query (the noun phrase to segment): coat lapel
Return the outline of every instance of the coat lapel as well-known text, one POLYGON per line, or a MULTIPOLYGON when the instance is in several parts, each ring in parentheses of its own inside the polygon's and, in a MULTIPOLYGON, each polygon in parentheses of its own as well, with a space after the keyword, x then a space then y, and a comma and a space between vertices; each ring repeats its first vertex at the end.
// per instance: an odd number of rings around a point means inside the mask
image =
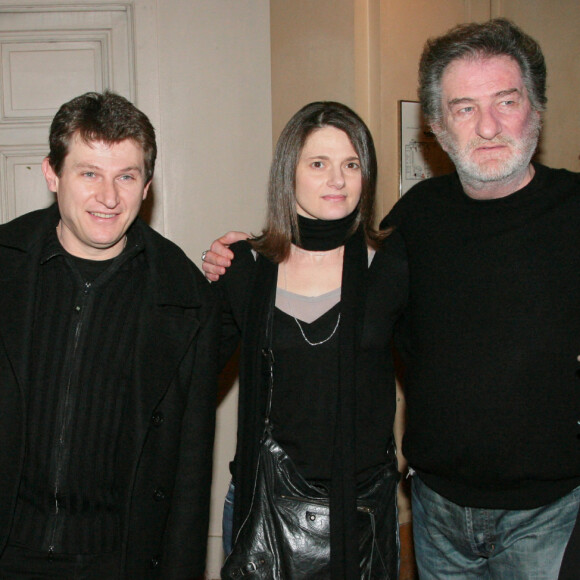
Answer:
POLYGON ((33 300, 29 298, 34 295, 32 290, 33 286, 28 283, 28 289, 24 289, 21 282, 1 280, 0 285, 0 292, 3 304, 10 304, 8 308, 4 308, 0 320, 0 339, 3 343, 12 368, 21 387, 26 384, 29 354, 30 334, 32 323, 33 300))
POLYGON ((0 295, 2 299, 2 314, 0 318, 0 339, 3 343, 12 368, 21 387, 26 384, 30 353, 31 336, 33 323, 36 282, 38 269, 35 265, 40 257, 21 248, 1 246, 0 251, 0 295))
POLYGON ((0 293, 2 304, 2 313, 0 317, 0 339, 3 343, 12 368, 22 389, 27 380, 30 352, 31 337, 34 313, 36 287, 42 243, 49 229, 58 223, 59 217, 57 205, 53 204, 50 208, 26 214, 0 227, 0 293))
POLYGON ((148 304, 146 308, 145 319, 141 322, 135 357, 135 379, 137 402, 136 408, 141 411, 140 415, 144 421, 143 428, 146 429, 151 413, 156 407, 175 378, 180 362, 199 329, 199 323, 195 315, 197 309, 157 304, 148 304))

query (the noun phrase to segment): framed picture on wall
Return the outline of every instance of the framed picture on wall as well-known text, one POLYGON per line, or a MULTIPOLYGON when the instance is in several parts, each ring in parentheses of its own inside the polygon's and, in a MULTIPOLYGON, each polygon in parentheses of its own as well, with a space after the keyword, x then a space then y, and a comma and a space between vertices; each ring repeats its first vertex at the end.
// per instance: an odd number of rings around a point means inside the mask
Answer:
POLYGON ((442 150, 430 128, 423 118, 419 102, 402 100, 399 103, 399 152, 400 196, 404 195, 413 185, 426 178, 452 172, 455 168, 446 153, 442 150))

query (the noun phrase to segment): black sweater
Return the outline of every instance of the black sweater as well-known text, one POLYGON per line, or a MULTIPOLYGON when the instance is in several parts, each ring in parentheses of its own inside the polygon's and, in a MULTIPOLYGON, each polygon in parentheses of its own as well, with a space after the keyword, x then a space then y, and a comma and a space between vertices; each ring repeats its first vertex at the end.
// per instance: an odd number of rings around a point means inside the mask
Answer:
POLYGON ((528 186, 502 199, 479 201, 471 199, 463 191, 456 174, 421 182, 402 198, 384 222, 398 225, 407 246, 410 276, 410 303, 400 340, 408 365, 406 384, 408 419, 403 449, 410 464, 433 490, 463 506, 511 509, 531 508, 551 502, 580 484, 579 400, 580 374, 577 357, 580 353, 580 175, 563 170, 553 170, 536 164, 536 174, 528 186))

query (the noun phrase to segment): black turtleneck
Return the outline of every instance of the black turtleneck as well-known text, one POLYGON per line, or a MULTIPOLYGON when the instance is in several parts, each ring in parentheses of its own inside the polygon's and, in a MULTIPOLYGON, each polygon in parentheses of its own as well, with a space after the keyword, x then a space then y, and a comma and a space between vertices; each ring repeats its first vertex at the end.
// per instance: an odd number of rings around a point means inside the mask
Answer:
POLYGON ((358 210, 353 212, 343 218, 335 220, 325 220, 311 219, 298 214, 299 238, 299 242, 293 239, 293 243, 306 250, 311 251, 328 251, 344 245, 346 241, 353 233, 353 226, 359 214, 358 210))

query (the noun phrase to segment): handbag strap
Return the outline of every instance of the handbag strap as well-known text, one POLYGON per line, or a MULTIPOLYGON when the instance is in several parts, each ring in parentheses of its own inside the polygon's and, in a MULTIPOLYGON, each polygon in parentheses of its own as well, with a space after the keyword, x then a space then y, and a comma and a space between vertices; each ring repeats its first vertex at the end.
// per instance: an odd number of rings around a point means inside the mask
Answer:
POLYGON ((266 328, 266 345, 262 350, 262 354, 266 362, 268 371, 268 391, 265 411, 263 441, 271 432, 272 425, 270 419, 273 398, 274 376, 274 366, 275 360, 272 347, 273 345, 273 323, 275 298, 276 294, 275 289, 271 295, 268 310, 266 328))

